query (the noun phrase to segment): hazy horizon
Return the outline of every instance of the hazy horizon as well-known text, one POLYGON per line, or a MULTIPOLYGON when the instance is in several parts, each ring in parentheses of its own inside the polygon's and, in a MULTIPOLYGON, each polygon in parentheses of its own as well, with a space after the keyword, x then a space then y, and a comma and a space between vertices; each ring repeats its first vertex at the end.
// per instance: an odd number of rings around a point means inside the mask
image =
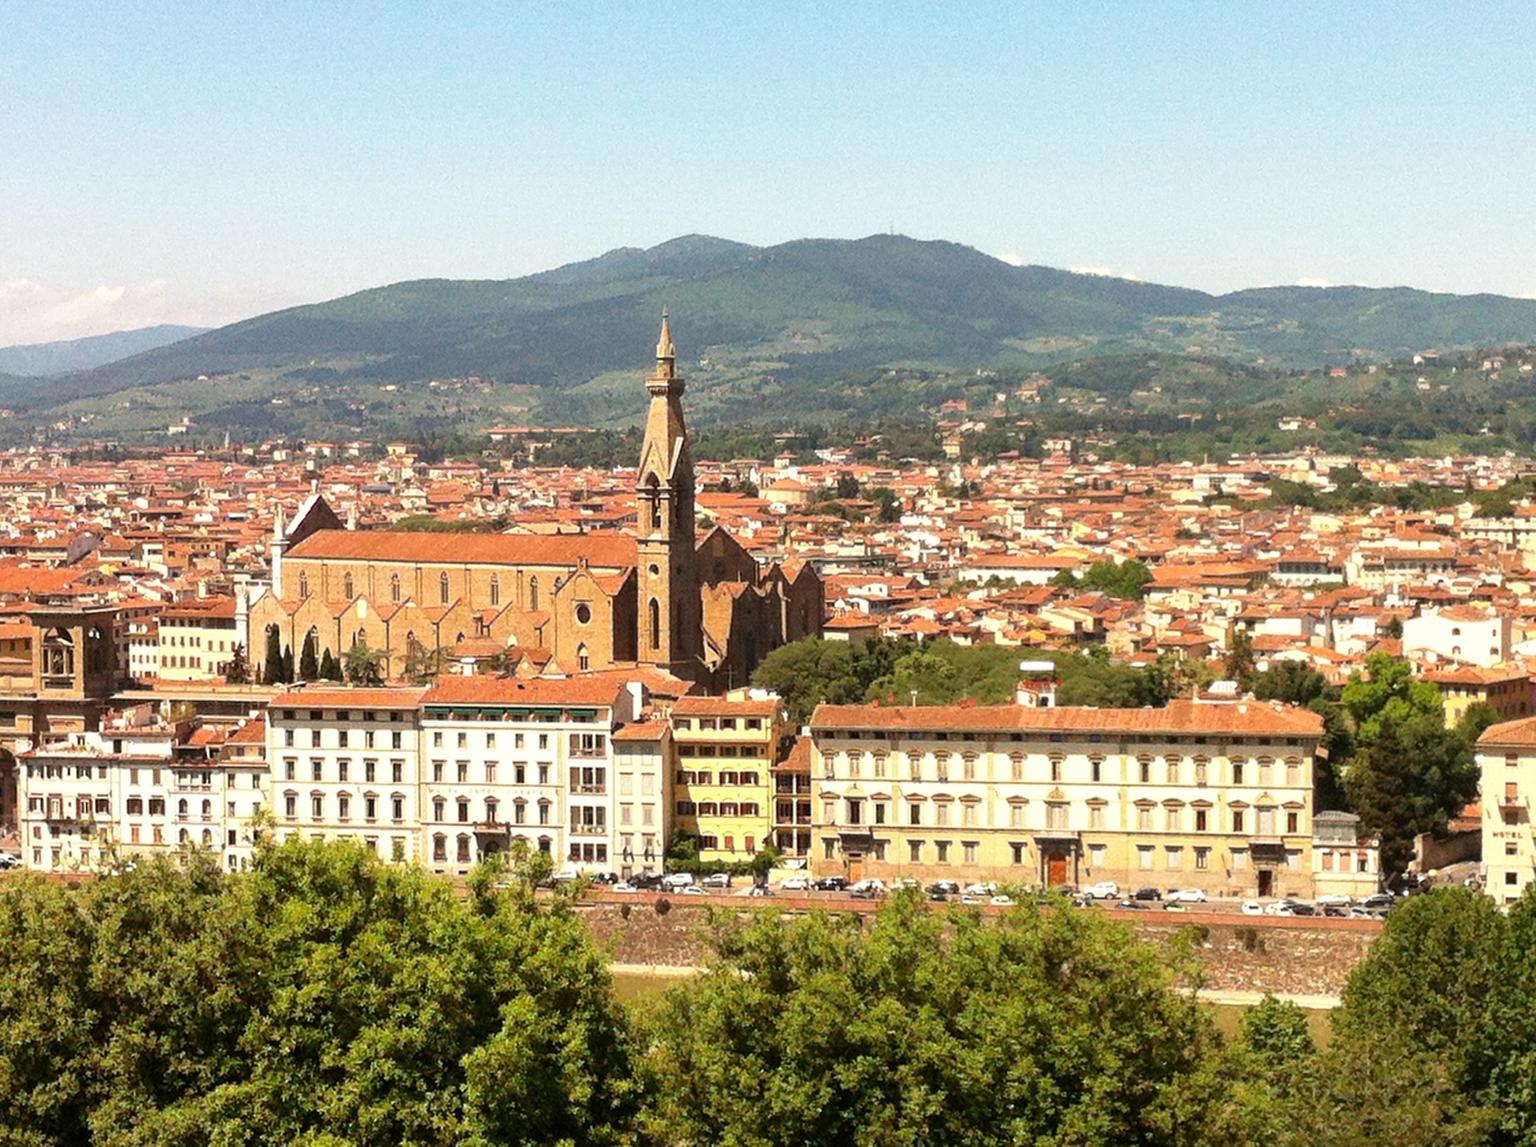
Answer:
POLYGON ((765 246, 808 236, 851 238, 887 231, 962 242, 1007 259, 1223 292, 1257 285, 1346 283, 1519 296, 1536 295, 1536 210, 1525 191, 1535 150, 1530 77, 1492 64, 1530 40, 1536 12, 1514 3, 1451 11, 1425 6, 979 6, 961 17, 919 5, 782 6, 724 11, 704 5, 423 9, 388 3, 368 15, 284 2, 249 10, 150 9, 110 3, 77 10, 18 0, 0 44, 1 147, 24 160, 0 169, 0 344, 47 342, 164 323, 207 326, 412 278, 512 278, 603 253, 699 231, 765 246))

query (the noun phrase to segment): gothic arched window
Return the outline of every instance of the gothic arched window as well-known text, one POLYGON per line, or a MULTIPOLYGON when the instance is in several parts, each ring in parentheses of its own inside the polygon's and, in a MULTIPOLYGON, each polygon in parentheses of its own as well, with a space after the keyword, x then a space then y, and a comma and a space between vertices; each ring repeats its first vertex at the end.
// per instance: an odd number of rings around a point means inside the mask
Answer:
POLYGON ((493 574, 490 580, 489 587, 489 598, 491 606, 498 606, 500 603, 500 587, 499 576, 493 574))
POLYGON ((349 572, 343 576, 343 596, 347 601, 351 601, 355 597, 353 575, 349 572))
POLYGON ((450 580, 447 572, 440 573, 439 584, 439 588, 440 604, 445 605, 449 604, 450 596, 450 580))
POLYGON ((536 575, 529 579, 528 598, 528 607, 529 611, 537 611, 539 608, 539 583, 536 575))
POLYGON ((585 644, 580 644, 577 649, 577 654, 578 666, 581 671, 588 671, 591 667, 589 652, 585 644))
POLYGON ((310 590, 307 572, 301 572, 299 578, 299 595, 301 599, 307 599, 310 595, 310 590))
POLYGON ((399 573, 391 574, 390 583, 390 594, 392 603, 398 604, 401 600, 401 585, 399 573))
POLYGON ((655 474, 651 474, 646 480, 646 487, 645 498, 648 517, 648 528, 652 530, 661 529, 660 498, 659 483, 655 474))
POLYGON ((649 603, 649 615, 650 645, 653 650, 659 650, 661 638, 661 623, 659 601, 653 597, 649 603))

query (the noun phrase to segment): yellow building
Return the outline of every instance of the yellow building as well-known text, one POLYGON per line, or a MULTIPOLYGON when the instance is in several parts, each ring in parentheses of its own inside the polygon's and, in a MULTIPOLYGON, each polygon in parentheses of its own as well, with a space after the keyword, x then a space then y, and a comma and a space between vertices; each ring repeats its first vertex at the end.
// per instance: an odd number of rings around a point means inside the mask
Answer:
POLYGON ((1252 701, 1176 701, 1161 709, 1059 708, 1047 693, 1021 687, 1019 704, 989 707, 819 706, 811 721, 812 871, 851 877, 982 879, 1053 887, 1115 881, 1122 887, 1200 888, 1213 896, 1311 895, 1313 762, 1323 731, 1322 719, 1309 711, 1252 701))
POLYGON ((1502 721, 1512 721, 1533 714, 1533 698, 1536 694, 1531 676, 1522 670, 1506 668, 1483 668, 1469 665, 1428 673, 1425 679, 1436 685, 1442 696, 1446 726, 1454 728, 1473 704, 1484 703, 1491 706, 1502 721))
POLYGON ((762 844, 771 841, 774 800, 772 766, 788 754, 795 733, 780 699, 754 691, 737 690, 724 697, 682 697, 672 706, 670 718, 676 765, 673 830, 684 830, 700 836, 700 859, 720 861, 748 861, 762 844))

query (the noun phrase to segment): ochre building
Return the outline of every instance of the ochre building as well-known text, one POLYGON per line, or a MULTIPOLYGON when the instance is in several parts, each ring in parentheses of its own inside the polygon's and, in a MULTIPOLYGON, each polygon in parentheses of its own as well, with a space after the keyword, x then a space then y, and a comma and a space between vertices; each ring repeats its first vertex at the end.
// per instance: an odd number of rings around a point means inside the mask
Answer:
POLYGON ((270 630, 298 657, 307 636, 313 635, 318 655, 328 649, 340 659, 357 643, 385 653, 388 677, 420 676, 462 642, 492 640, 512 654, 538 653, 562 673, 647 665, 715 691, 743 685, 762 658, 778 645, 822 631, 823 585, 811 566, 762 568, 748 551, 720 528, 696 537, 695 480, 682 404, 685 383, 676 373, 676 351, 664 316, 655 372, 646 383, 650 401, 637 478, 637 533, 599 532, 576 535, 460 535, 348 530, 317 496, 273 540, 272 589, 252 602, 250 627, 253 663, 260 664, 270 630))

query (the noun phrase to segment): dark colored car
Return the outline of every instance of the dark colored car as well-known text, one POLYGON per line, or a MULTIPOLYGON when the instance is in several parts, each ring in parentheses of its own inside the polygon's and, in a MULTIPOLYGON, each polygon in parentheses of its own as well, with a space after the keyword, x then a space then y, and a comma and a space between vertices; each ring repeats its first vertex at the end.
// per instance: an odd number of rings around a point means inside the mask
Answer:
POLYGON ((1312 904, 1299 903, 1291 905, 1291 915, 1294 917, 1309 917, 1319 915, 1317 910, 1312 904))
POLYGON ((1350 910, 1340 905, 1327 905, 1320 908, 1320 915, 1327 917, 1342 918, 1347 918, 1350 910))
POLYGON ((1115 906, 1120 909, 1139 910, 1148 910, 1147 904, 1135 899, 1120 900, 1115 906))
POLYGON ((813 887, 818 890, 835 892, 842 891, 848 886, 848 880, 842 876, 826 876, 815 881, 813 887))
POLYGON ((957 895, 960 891, 960 887, 957 882, 949 880, 938 880, 928 885, 925 890, 931 895, 941 894, 945 896, 957 895))
POLYGON ((872 900, 876 899, 876 892, 871 888, 856 888, 848 892, 849 899, 868 900, 872 900))
POLYGON ((1136 890, 1131 898, 1137 901, 1158 901, 1162 899, 1161 893, 1159 889, 1151 887, 1145 887, 1136 890))

